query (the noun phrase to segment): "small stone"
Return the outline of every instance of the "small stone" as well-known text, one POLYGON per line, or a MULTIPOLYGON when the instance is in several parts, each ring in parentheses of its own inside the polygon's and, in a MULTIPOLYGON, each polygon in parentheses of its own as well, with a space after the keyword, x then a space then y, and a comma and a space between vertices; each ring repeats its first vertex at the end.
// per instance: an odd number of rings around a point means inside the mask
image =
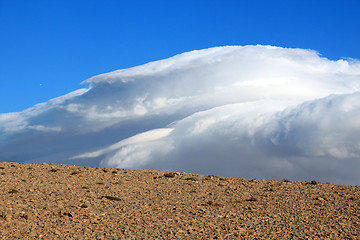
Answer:
POLYGON ((192 177, 187 177, 189 178, 185 178, 185 180, 190 181, 196 181, 196 179, 192 177))
POLYGON ((247 201, 256 201, 258 200, 254 197, 252 197, 246 200, 247 201))
POLYGON ((323 201, 325 201, 325 199, 321 197, 317 197, 316 200, 323 201))
POLYGON ((174 178, 176 174, 177 173, 171 172, 167 173, 164 173, 164 177, 169 178, 174 178))
POLYGON ((313 180, 309 183, 313 185, 319 184, 316 182, 318 181, 313 180))
POLYGON ((117 197, 109 196, 104 196, 101 198, 105 198, 109 200, 117 201, 121 201, 121 199, 117 197))
POLYGON ((14 193, 18 193, 19 191, 15 189, 11 189, 8 193, 13 194, 14 193))

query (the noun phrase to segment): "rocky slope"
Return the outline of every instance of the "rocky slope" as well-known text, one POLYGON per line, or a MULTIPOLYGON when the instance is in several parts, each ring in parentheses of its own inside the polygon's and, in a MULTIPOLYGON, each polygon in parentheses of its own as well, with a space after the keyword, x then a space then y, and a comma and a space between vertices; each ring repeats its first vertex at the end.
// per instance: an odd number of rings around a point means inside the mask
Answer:
POLYGON ((41 164, 23 164, 2 162, 0 166, 0 239, 360 239, 360 187, 320 183, 315 181, 303 182, 292 182, 285 180, 264 180, 235 178, 155 171, 83 167, 65 165, 41 164))

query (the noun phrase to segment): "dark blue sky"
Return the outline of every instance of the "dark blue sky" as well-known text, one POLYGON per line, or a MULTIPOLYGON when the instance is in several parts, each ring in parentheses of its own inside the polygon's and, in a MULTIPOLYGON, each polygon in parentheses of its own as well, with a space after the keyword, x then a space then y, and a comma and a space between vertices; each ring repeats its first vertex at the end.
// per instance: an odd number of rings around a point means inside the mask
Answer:
POLYGON ((119 69, 126 68, 169 57, 187 51, 217 46, 232 45, 260 44, 311 49, 316 50, 329 59, 338 59, 344 57, 360 59, 360 33, 359 29, 360 19, 360 1, 342 0, 301 0, 287 1, 273 0, 269 1, 231 0, 170 0, 105 0, 101 1, 81 0, 42 0, 0 0, 0 113, 19 111, 82 87, 79 83, 94 75, 119 69))

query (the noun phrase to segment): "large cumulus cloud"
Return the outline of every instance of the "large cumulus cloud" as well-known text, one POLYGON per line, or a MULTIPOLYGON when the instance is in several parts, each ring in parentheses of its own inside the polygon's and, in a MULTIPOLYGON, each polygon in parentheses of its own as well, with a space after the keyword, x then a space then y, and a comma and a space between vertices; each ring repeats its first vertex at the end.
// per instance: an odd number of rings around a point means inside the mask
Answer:
POLYGON ((235 46, 214 48, 186 53, 164 60, 96 76, 84 82, 88 87, 31 108, 19 113, 0 114, 0 158, 9 161, 48 162, 132 168, 149 168, 166 170, 183 171, 239 177, 306 179, 312 179, 350 184, 359 184, 360 122, 360 63, 354 60, 344 60, 332 61, 319 56, 315 51, 299 49, 289 49, 267 46, 235 46))

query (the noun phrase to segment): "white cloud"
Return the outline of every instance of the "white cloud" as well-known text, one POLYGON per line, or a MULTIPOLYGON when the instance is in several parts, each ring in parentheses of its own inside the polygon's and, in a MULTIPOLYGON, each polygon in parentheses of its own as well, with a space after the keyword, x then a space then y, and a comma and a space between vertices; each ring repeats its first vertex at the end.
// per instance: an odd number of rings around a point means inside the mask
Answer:
POLYGON ((314 50, 290 49, 261 45, 240 47, 220 47, 185 53, 163 60, 128 69, 124 69, 93 77, 86 81, 90 86, 18 113, 0 114, 0 157, 11 162, 14 158, 32 162, 46 161, 60 163, 138 168, 168 169, 238 177, 285 178, 302 180, 310 178, 341 183, 360 184, 359 170, 359 115, 360 63, 355 60, 343 60, 333 61, 320 57, 314 50))
POLYGON ((73 157, 73 159, 84 158, 91 158, 98 157, 100 156, 121 148, 132 145, 141 144, 155 141, 168 135, 168 134, 173 130, 169 128, 165 128, 163 129, 159 129, 151 130, 147 132, 141 133, 127 139, 121 141, 103 149, 94 152, 82 154, 78 156, 73 157))
POLYGON ((35 130, 47 132, 52 131, 58 132, 62 130, 61 129, 60 127, 47 127, 40 125, 33 125, 28 127, 30 128, 28 129, 33 129, 35 130))
POLYGON ((312 101, 289 109, 284 107, 284 103, 267 100, 248 103, 226 105, 192 115, 176 123, 169 129, 169 133, 153 141, 141 141, 128 144, 129 139, 123 140, 114 148, 104 154, 104 165, 111 167, 125 167, 150 168, 155 167, 164 170, 193 171, 206 174, 211 173, 237 177, 280 178, 287 178, 296 180, 313 179, 351 184, 359 181, 358 172, 360 168, 360 123, 360 92, 348 95, 338 95, 312 101))

